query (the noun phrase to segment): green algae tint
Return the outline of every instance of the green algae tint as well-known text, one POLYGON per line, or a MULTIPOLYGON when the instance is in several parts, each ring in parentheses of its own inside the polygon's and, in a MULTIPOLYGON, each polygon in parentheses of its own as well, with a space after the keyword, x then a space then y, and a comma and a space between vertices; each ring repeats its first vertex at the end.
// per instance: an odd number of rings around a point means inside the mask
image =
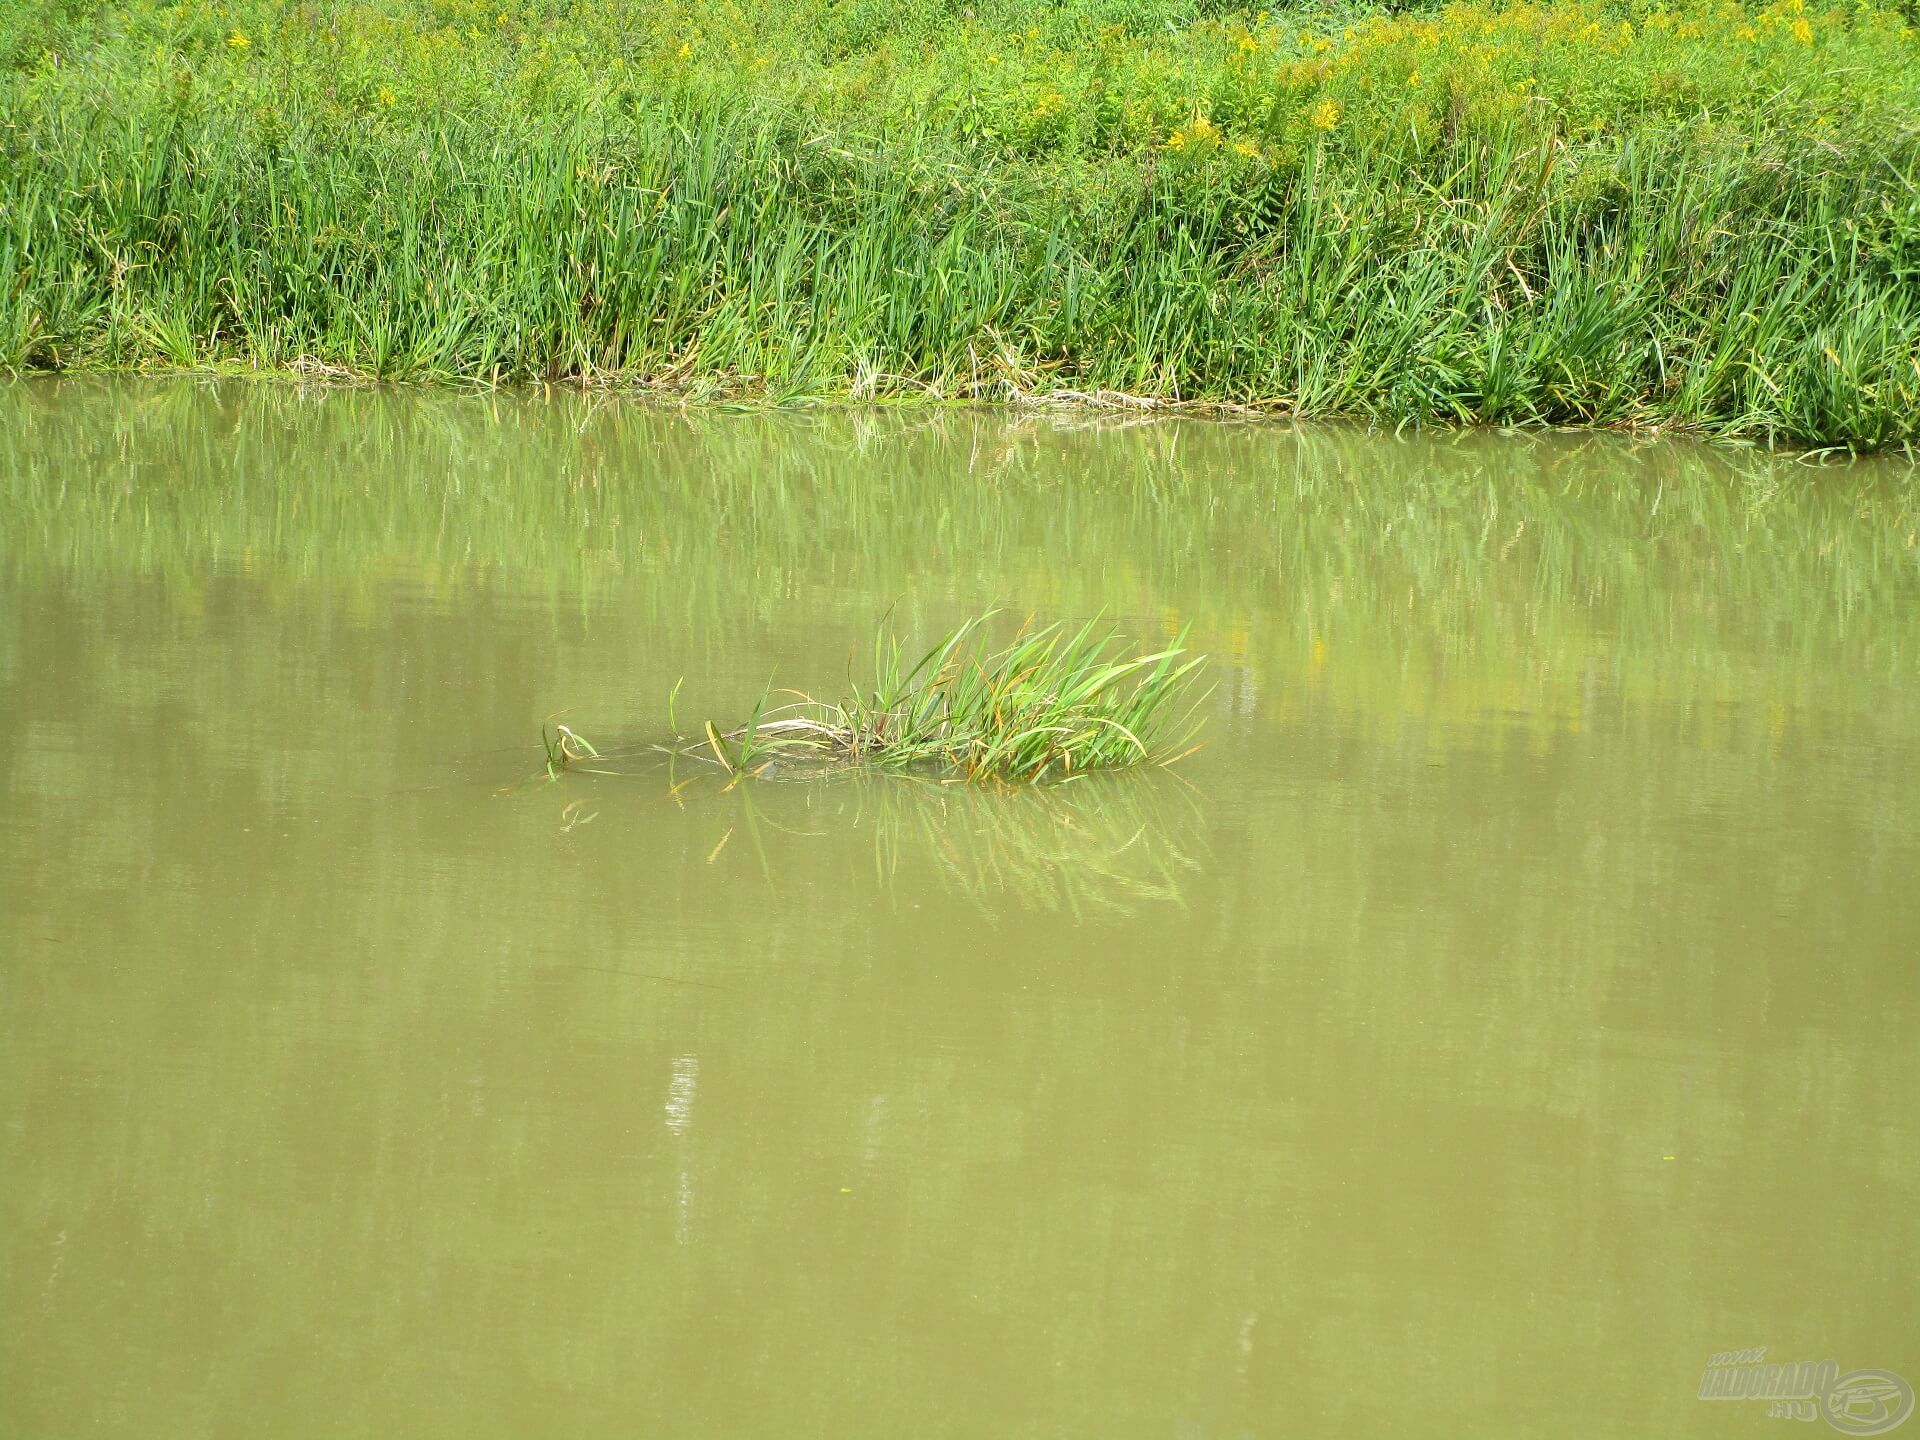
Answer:
POLYGON ((1704 1400, 1729 1353, 1920 1377, 1920 1129, 1920 486, 1901 464, 1819 467, 1677 444, 919 413, 684 417, 621 403, 167 383, 33 383, 0 389, 0 1433, 11 1436, 724 1436, 1755 1435, 1768 1400, 1704 1400), (769 682, 838 691, 878 627, 924 641, 993 606, 1069 622, 1103 615, 1144 646, 1181 634, 1209 660, 1204 749, 1181 764, 1008 793, 868 773, 747 785, 546 769, 538 733, 557 717, 606 751, 665 738, 697 716, 746 716, 769 682))

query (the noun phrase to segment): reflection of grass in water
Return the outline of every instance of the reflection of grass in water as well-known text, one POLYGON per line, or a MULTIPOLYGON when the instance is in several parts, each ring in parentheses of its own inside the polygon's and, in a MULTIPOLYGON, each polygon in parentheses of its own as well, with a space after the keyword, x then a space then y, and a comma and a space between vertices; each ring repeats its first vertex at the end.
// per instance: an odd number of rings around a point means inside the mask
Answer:
MULTIPOLYGON (((715 859, 735 832, 743 829, 769 883, 778 877, 764 829, 800 846, 851 833, 871 834, 873 875, 882 888, 913 884, 929 874, 945 891, 975 904, 990 921, 1004 913, 1009 899, 1030 912, 1128 914, 1148 905, 1182 904, 1186 879, 1200 869, 1204 831, 1196 791, 1172 773, 1155 770, 1122 777, 1088 777, 1067 786, 968 786, 853 767, 823 773, 808 786, 733 790, 738 823, 727 828, 707 861, 715 859)), ((709 768, 704 791, 681 782, 675 798, 684 802, 717 794, 709 768)), ((827 851, 836 856, 859 854, 859 847, 834 844, 827 851)))
MULTIPOLYGON (((0 459, 11 479, 0 530, 6 548, 84 570, 215 564, 253 555, 283 576, 376 582, 400 573, 433 595, 459 594, 496 566, 550 575, 567 589, 594 592, 657 567, 677 583, 645 590, 651 618, 693 618, 706 626, 785 613, 831 554, 883 576, 902 555, 925 555, 927 515, 938 516, 947 553, 1018 556, 1090 553, 1148 567, 1155 592, 1204 574, 1209 594, 1231 599, 1269 591, 1277 569, 1313 580, 1350 571, 1356 550, 1431 613, 1436 585, 1488 560, 1554 562, 1544 598, 1570 598, 1612 577, 1640 590, 1644 574, 1697 555, 1753 598, 1779 605, 1807 588, 1777 570, 1809 560, 1793 539, 1818 535, 1820 571, 1858 589, 1853 572, 1911 558, 1920 495, 1905 464, 1822 470, 1751 452, 1595 438, 1462 436, 1393 438, 1340 428, 1297 430, 1185 422, 1093 424, 947 414, 684 418, 625 403, 241 387, 53 382, 0 391, 0 459), (744 555, 771 581, 743 599, 732 577, 744 555)), ((1073 570, 1048 569, 1054 594, 1085 591, 1073 570)))
POLYGON ((1175 776, 1156 774, 1054 787, 993 790, 918 782, 888 784, 885 777, 860 777, 849 786, 858 825, 872 827, 877 872, 886 879, 928 864, 948 891, 976 902, 992 918, 1008 895, 1032 911, 1129 913, 1147 904, 1182 903, 1184 879, 1199 868, 1203 832, 1195 793, 1175 776))

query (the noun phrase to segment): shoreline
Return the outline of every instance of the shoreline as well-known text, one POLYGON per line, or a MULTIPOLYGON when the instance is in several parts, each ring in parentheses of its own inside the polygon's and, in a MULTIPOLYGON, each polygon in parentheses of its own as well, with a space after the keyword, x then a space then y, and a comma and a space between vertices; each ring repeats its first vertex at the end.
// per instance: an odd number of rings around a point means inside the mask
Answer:
POLYGON ((614 0, 591 7, 504 4, 481 28, 452 0, 406 0, 326 14, 260 0, 137 1, 0 72, 0 370, 213 368, 335 381, 564 382, 718 405, 956 401, 1483 426, 1543 425, 1748 439, 1777 447, 1913 453, 1920 429, 1920 40, 1898 10, 1685 4, 1671 12, 1610 0, 1327 16, 1308 11, 1100 24, 1105 0, 1079 0, 1016 31, 975 22, 910 30, 917 0, 856 45, 832 13, 748 4, 726 35, 702 33, 698 16, 614 0))
POLYGON ((1725 431, 1697 422, 1628 419, 1588 424, 1538 420, 1451 421, 1429 417, 1401 420, 1360 410, 1300 411, 1281 401, 1245 403, 1126 395, 1108 397, 1075 390, 994 396, 933 394, 922 388, 855 394, 848 390, 823 390, 779 396, 762 389, 706 389, 698 382, 678 388, 624 376, 497 380, 465 376, 386 376, 339 367, 255 367, 238 361, 191 367, 78 365, 66 368, 0 371, 0 385, 75 382, 169 381, 271 386, 346 393, 385 392, 471 397, 496 396, 551 398, 555 393, 691 414, 743 414, 967 412, 1001 416, 1105 417, 1136 422, 1178 420, 1288 427, 1329 427, 1422 435, 1595 436, 1651 442, 1686 442, 1724 451, 1747 451, 1802 461, 1896 461, 1920 468, 1920 442, 1904 441, 1874 450, 1790 443, 1747 431, 1725 431))

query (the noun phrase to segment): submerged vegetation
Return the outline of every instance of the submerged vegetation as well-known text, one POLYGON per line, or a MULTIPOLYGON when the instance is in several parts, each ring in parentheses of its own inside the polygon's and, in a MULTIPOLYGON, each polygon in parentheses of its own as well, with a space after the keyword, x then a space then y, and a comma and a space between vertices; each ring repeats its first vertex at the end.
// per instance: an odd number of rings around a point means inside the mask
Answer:
POLYGON ((710 397, 1098 398, 1487 423, 1657 424, 1861 449, 1913 444, 1920 426, 1920 43, 1898 7, 1561 1, 1398 13, 1319 7, 1256 14, 1160 0, 998 1, 965 8, 939 0, 665 3, 557 0, 183 1, 0 0, 0 363, 15 369, 215 365, 324 375, 623 383, 710 397))

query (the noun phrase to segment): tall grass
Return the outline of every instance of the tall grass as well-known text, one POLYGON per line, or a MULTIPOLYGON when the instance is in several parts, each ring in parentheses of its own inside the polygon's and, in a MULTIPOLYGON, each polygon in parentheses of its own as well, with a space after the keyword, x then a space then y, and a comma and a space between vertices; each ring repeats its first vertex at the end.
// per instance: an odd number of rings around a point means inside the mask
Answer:
POLYGON ((818 9, 779 21, 747 11, 729 51, 711 12, 626 5, 297 7, 210 2, 99 15, 0 79, 0 363, 16 369, 218 366, 396 378, 615 382, 704 397, 913 396, 1018 400, 1088 392, 1405 421, 1671 426, 1865 450, 1912 443, 1920 420, 1920 48, 1897 14, 1724 6, 1690 18, 1571 5, 1326 26, 1217 20, 1155 31, 1049 11, 1047 31, 917 30, 904 2, 862 40, 818 9))

